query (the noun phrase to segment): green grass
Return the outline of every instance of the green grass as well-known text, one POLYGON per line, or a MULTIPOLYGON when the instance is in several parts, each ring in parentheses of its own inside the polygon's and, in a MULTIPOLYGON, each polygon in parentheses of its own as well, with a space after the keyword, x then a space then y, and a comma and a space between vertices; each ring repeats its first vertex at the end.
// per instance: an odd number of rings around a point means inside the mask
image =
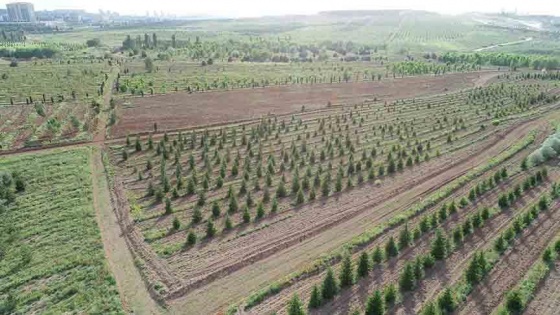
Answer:
POLYGON ((123 314, 116 284, 106 265, 103 247, 92 203, 92 185, 90 167, 90 148, 9 157, 0 159, 0 172, 18 171, 27 184, 26 191, 17 195, 16 203, 1 214, 2 218, 0 222, 2 254, 0 258, 0 302, 8 313, 21 314, 39 313, 46 314, 78 313, 83 314, 123 314), (11 301, 16 304, 9 305, 11 301))

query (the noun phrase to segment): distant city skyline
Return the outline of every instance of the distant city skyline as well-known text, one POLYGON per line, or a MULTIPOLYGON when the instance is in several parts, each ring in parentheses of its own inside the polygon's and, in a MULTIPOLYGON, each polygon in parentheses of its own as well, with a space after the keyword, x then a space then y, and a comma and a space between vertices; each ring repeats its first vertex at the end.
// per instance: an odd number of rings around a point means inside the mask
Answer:
MULTIPOLYGON (((64 9, 82 9, 96 14, 99 10, 117 12, 121 14, 145 16, 148 11, 152 17, 155 10, 160 15, 166 15, 189 16, 242 17, 254 17, 268 15, 313 14, 321 11, 340 10, 368 10, 401 9, 424 10, 447 14, 458 14, 476 11, 481 12, 499 12, 504 11, 511 12, 516 11, 521 14, 560 15, 560 6, 555 1, 545 0, 526 1, 522 0, 473 0, 467 1, 427 0, 422 1, 408 0, 393 0, 384 2, 365 0, 347 0, 343 1, 321 0, 304 0, 265 1, 243 0, 234 1, 228 0, 209 0, 197 2, 195 4, 173 0, 160 0, 156 2, 133 2, 118 0, 98 0, 94 1, 76 0, 39 0, 35 1, 27 1, 34 4, 36 11, 64 9)), ((17 1, 0 1, 1 6, 17 1)))

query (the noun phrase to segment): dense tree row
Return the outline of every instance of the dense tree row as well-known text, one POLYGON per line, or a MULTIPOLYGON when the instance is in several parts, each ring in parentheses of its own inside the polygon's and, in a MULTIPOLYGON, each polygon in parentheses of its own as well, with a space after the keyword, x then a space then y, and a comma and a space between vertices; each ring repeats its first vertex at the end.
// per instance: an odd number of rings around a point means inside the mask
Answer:
POLYGON ((560 60, 557 58, 547 56, 533 55, 525 55, 506 53, 465 53, 447 52, 439 57, 440 60, 447 63, 464 63, 480 65, 485 65, 504 66, 512 68, 530 67, 534 69, 558 69, 560 65, 560 60))

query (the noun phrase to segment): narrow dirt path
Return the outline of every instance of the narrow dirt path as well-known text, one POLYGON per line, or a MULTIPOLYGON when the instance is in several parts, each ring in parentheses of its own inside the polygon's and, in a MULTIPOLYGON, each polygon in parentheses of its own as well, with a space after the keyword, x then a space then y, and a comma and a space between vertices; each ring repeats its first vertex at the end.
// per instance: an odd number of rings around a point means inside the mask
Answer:
POLYGON ((146 287, 141 275, 135 265, 133 257, 128 249, 127 245, 111 203, 109 189, 107 182, 99 148, 93 148, 90 164, 93 183, 93 202, 104 245, 105 255, 109 266, 116 280, 124 309, 129 313, 138 314, 161 314, 162 310, 151 297, 146 287))

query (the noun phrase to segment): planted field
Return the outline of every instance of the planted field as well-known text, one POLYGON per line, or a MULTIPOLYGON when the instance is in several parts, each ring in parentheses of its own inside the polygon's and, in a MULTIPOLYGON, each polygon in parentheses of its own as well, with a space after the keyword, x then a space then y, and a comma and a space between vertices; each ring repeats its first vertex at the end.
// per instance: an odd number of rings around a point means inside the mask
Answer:
POLYGON ((2 179, 0 186, 1 237, 0 248, 0 308, 3 314, 34 314, 86 313, 123 314, 115 282, 106 265, 103 247, 93 208, 90 163, 90 148, 0 158, 0 172, 2 179))
POLYGON ((118 111, 118 121, 112 130, 113 137, 123 137, 130 133, 144 133, 153 131, 153 124, 157 122, 159 130, 169 130, 251 119, 255 119, 269 115, 278 115, 301 112, 302 108, 309 110, 327 109, 329 101, 332 105, 360 103, 367 100, 391 101, 401 98, 409 98, 435 94, 442 94, 481 84, 498 74, 497 72, 480 72, 478 73, 461 73, 435 77, 431 76, 394 79, 384 79, 374 82, 340 83, 312 85, 279 86, 218 92, 194 93, 179 92, 160 96, 130 98, 118 111))
POLYGON ((8 94, 0 95, 0 114, 0 151, 75 141, 84 141, 91 140, 98 124, 98 116, 104 105, 102 95, 110 95, 112 78, 111 69, 106 62, 100 63, 96 60, 85 63, 59 63, 40 61, 22 63, 14 68, 6 66, 6 77, 0 82, 1 90, 8 94))
MULTIPOLYGON (((349 264, 356 267, 363 253, 371 253, 391 239, 399 239, 406 221, 415 246, 388 260, 388 267, 375 269, 376 279, 345 283, 353 289, 345 289, 316 306, 319 312, 346 314, 355 309, 362 309, 373 289, 396 282, 407 261, 428 253, 439 226, 450 232, 486 210, 485 225, 480 224, 459 235, 450 257, 458 267, 453 271, 442 270, 439 261, 427 273, 423 298, 436 296, 451 275, 461 275, 468 258, 500 229, 510 223, 517 209, 526 203, 537 201, 559 174, 551 169, 543 181, 541 170, 530 171, 521 166, 523 159, 540 146, 552 128, 540 117, 556 108, 555 84, 544 80, 537 84, 525 80, 509 81, 503 77, 498 84, 458 91, 458 85, 445 93, 428 89, 418 98, 396 99, 397 79, 389 86, 379 86, 377 102, 371 98, 358 104, 326 107, 316 111, 294 111, 293 115, 272 115, 245 122, 164 134, 134 137, 111 143, 111 164, 116 168, 116 190, 122 200, 122 209, 135 229, 132 231, 136 249, 146 262, 147 278, 158 284, 159 295, 175 310, 186 308, 208 313, 231 308, 259 314, 283 312, 294 293, 307 302, 330 269, 337 275, 349 264), (540 180, 519 190, 519 195, 511 197, 506 210, 497 207, 502 196, 514 187, 520 187, 538 171, 540 180), (436 221, 424 231, 413 227, 436 215, 436 221), (445 204, 446 214, 437 214, 445 204)), ((394 311, 420 311, 424 304, 408 304, 395 301, 394 311)), ((472 82, 478 77, 447 75, 445 82, 472 82)), ((402 79, 408 83, 406 93, 414 93, 411 83, 418 79, 402 79)), ((193 121, 204 122, 204 115, 194 114, 193 121)), ((152 122, 138 131, 150 131, 152 122)), ((425 83, 425 77, 417 80, 418 87, 425 83)), ((216 93, 200 93, 208 98, 216 93)), ((238 111, 246 113, 250 105, 238 111)))

